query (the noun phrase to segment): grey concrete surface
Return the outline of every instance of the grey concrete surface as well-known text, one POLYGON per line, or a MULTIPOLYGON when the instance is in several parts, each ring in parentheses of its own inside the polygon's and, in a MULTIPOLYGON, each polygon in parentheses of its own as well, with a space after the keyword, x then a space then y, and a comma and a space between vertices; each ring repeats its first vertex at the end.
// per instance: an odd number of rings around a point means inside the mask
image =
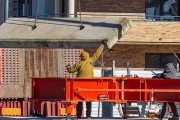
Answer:
POLYGON ((9 19, 4 23, 0 26, 0 47, 3 48, 27 48, 25 47, 32 48, 97 48, 100 44, 102 40, 108 40, 107 47, 110 48, 124 35, 133 26, 131 20, 128 18, 92 18, 88 17, 90 18, 82 18, 82 22, 84 27, 84 29, 78 31, 78 30, 80 26, 80 18, 48 18, 38 19, 37 22, 36 26, 38 26, 33 30, 31 30, 31 29, 35 22, 35 19, 29 18, 11 18, 9 19))

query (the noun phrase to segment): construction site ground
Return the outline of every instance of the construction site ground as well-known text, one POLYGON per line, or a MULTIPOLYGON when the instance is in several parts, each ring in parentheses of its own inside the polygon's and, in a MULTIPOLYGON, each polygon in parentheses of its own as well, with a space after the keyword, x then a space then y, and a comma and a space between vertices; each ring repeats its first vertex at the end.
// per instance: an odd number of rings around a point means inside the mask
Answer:
MULTIPOLYGON (((67 119, 72 120, 87 120, 86 117, 84 117, 80 119, 78 119, 74 117, 70 119, 71 118, 61 117, 15 117, 11 116, 13 117, 7 116, 3 116, 2 115, 1 120, 37 120, 41 119, 42 120, 69 120, 67 119)), ((101 117, 97 118, 99 117, 95 117, 89 120, 160 120, 157 118, 147 118, 133 117, 125 119, 121 118, 123 117, 116 118, 118 117, 111 118, 101 117)), ((168 118, 163 118, 163 120, 168 120, 168 118)))

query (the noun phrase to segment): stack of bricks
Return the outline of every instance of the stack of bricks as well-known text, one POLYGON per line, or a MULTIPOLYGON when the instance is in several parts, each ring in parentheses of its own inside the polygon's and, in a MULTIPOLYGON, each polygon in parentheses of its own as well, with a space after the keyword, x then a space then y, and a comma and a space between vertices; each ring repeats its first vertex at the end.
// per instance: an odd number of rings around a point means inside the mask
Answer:
POLYGON ((1 56, 0 60, 1 64, 1 83, 10 84, 15 84, 19 82, 19 64, 18 49, 16 48, 1 48, 0 50, 1 56))
MULTIPOLYGON (((64 60, 65 66, 70 65, 72 66, 77 62, 81 60, 79 56, 80 56, 80 55, 83 51, 83 49, 64 49, 64 60)), ((67 69, 65 69, 65 77, 76 77, 77 72, 73 73, 68 73, 67 69)))

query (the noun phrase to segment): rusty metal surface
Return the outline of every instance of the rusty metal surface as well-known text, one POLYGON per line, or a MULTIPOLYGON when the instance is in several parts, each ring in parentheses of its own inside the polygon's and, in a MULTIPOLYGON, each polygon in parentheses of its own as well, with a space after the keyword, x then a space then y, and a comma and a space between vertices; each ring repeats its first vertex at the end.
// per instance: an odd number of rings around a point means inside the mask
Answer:
POLYGON ((63 49, 24 49, 25 54, 24 57, 25 60, 24 63, 20 63, 20 64, 24 64, 24 71, 25 69, 24 75, 26 75, 27 81, 27 82, 31 80, 30 79, 29 77, 63 77, 63 73, 59 73, 63 71, 64 71, 64 59, 62 58, 63 54, 63 49))
POLYGON ((62 100, 63 102, 67 102, 71 103, 79 101, 97 101, 114 102, 118 103, 131 102, 149 102, 147 101, 156 102, 179 102, 180 100, 180 87, 179 89, 180 83, 180 79, 166 79, 158 78, 160 79, 154 78, 140 78, 136 75, 133 77, 122 77, 90 78, 54 78, 36 77, 32 78, 32 85, 33 83, 32 90, 32 99, 41 100, 62 100), (122 81, 124 81, 124 89, 122 89, 122 81), (122 96, 122 92, 124 91, 123 98, 122 96), (152 98, 153 95, 153 100, 152 98))
MULTIPOLYGON (((132 118, 124 119, 121 117, 107 118, 106 117, 104 118, 94 117, 90 120, 157 120, 157 118, 132 118)), ((31 120, 39 120, 39 118, 33 117, 4 117, 6 116, 3 117, 2 115, 1 120, 24 120, 22 119, 31 120)), ((66 120, 66 117, 44 117, 46 118, 41 118, 41 120, 66 120)), ((84 117, 80 118, 83 120, 89 120, 84 117)), ((169 120, 165 118, 165 119, 162 120, 169 120)))
POLYGON ((64 77, 64 66, 63 49, 26 49, 20 48, 18 49, 19 67, 19 82, 11 83, 8 80, 7 83, 1 82, 0 85, 0 97, 3 98, 30 98, 31 96, 31 79, 28 77, 64 77))
MULTIPOLYGON (((26 85, 26 86, 22 84, 1 84, 0 87, 0 98, 22 98, 27 97, 23 95, 26 95, 24 92, 25 87, 26 88, 30 88, 31 86, 30 85, 26 85)), ((29 97, 31 96, 26 96, 29 97)))

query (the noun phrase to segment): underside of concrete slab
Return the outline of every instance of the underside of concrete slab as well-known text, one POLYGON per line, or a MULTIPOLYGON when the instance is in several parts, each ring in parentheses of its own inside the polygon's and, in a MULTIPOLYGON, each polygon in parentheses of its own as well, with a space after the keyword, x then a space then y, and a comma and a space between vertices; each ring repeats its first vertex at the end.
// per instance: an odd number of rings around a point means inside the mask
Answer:
POLYGON ((29 18, 12 18, 8 19, 5 23, 0 26, 0 47, 3 48, 95 48, 99 46, 102 40, 106 40, 108 41, 107 46, 110 50, 114 44, 115 45, 118 40, 132 27, 132 23, 130 19, 129 18, 125 18, 119 17, 121 18, 82 18, 82 22, 85 29, 79 30, 80 26, 80 19, 78 18, 48 18, 38 19, 37 22, 36 27, 33 31, 32 28, 33 24, 34 26, 35 19, 29 18))

